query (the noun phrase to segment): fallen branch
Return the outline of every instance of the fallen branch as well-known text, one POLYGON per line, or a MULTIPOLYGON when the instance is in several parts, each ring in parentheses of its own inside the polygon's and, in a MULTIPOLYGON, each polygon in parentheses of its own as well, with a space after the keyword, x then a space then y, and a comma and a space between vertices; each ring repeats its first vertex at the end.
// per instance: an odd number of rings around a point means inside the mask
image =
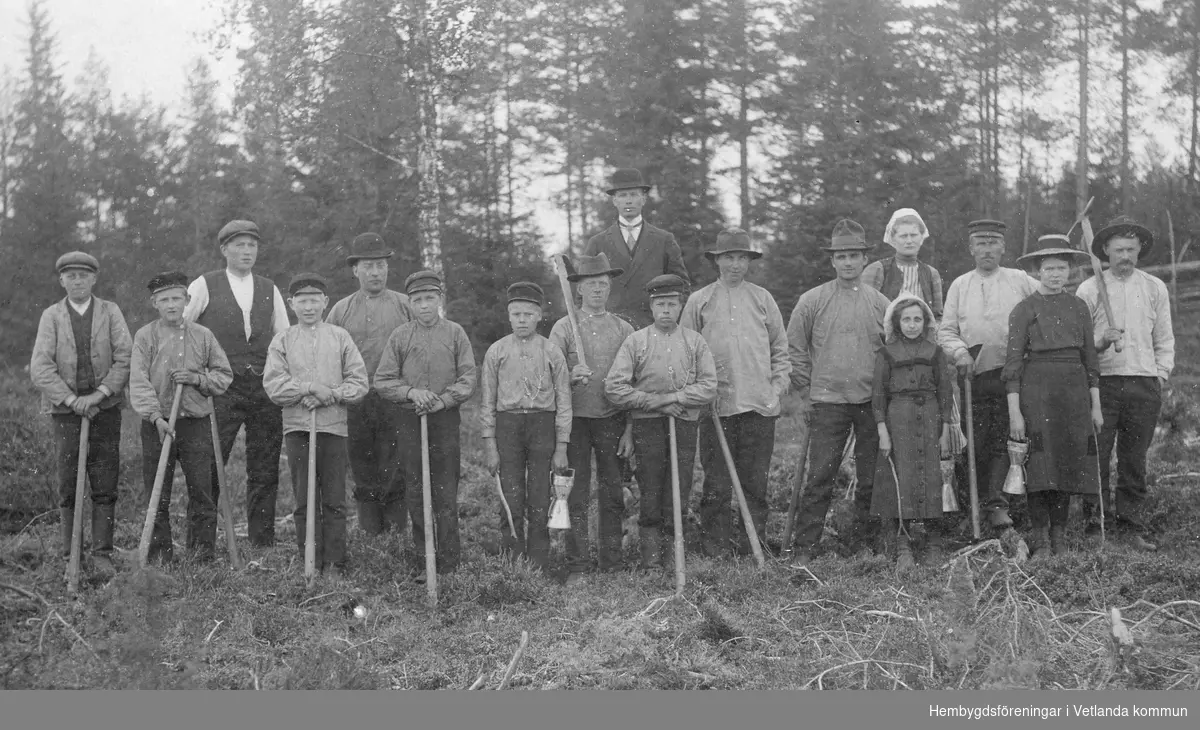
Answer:
POLYGON ((481 673, 475 681, 468 689, 471 690, 477 690, 481 688, 484 683, 485 675, 481 673))
POLYGON ((810 579, 818 584, 818 585, 823 587, 826 584, 820 579, 806 566, 790 566, 793 570, 806 572, 810 579))
POLYGON ((511 677, 527 645, 529 637, 528 632, 523 630, 521 636, 520 642, 505 672, 499 685, 496 690, 503 690, 507 688, 511 677))
POLYGON ((891 661, 871 659, 862 659, 841 664, 828 668, 817 675, 800 687, 805 690, 815 682, 817 683, 818 689, 823 689, 822 679, 827 674, 836 670, 853 666, 873 663, 880 666, 884 665, 907 666, 917 669, 924 673, 928 671, 926 667, 908 662, 891 661))
POLYGON ((1192 478, 1196 478, 1200 477, 1200 472, 1181 472, 1183 473, 1178 473, 1163 475, 1156 478, 1160 479, 1192 478))
POLYGON ((4 589, 8 589, 26 597, 40 602, 47 607, 52 606, 47 600, 38 594, 18 586, 6 583, 0 583, 0 588, 4 589))
POLYGON ((209 643, 219 628, 223 624, 223 620, 215 620, 216 624, 212 630, 209 633, 203 643, 209 643))
POLYGON ((83 644, 97 659, 101 658, 92 646, 79 634, 77 630, 62 617, 58 613, 56 610, 52 610, 50 614, 54 617, 77 638, 79 642, 83 644))

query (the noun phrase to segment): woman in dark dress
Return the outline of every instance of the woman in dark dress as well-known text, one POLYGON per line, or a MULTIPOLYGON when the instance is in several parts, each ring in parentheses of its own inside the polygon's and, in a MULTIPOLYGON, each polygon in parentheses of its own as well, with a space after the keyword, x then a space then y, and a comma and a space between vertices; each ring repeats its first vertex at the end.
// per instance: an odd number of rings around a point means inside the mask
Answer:
POLYGON ((1001 375, 1007 386, 1011 439, 1029 442, 1026 486, 1033 533, 1029 542, 1036 558, 1066 552, 1065 532, 1070 494, 1099 495, 1099 484, 1096 435, 1103 423, 1099 397, 1099 371, 1091 317, 1085 302, 1065 290, 1072 262, 1085 253, 1072 247, 1065 235, 1042 236, 1030 252, 1018 259, 1041 281, 1038 290, 1016 306, 1010 315, 1007 360, 1001 375))
POLYGON ((951 386, 942 349, 929 339, 928 334, 934 323, 931 308, 918 297, 902 293, 888 308, 884 318, 885 344, 877 353, 873 389, 872 408, 879 432, 880 446, 872 495, 871 513, 893 527, 884 533, 887 541, 902 531, 896 546, 897 570, 904 570, 915 565, 907 533, 898 521, 924 521, 928 538, 924 563, 935 564, 941 562, 941 532, 930 521, 942 518, 942 490, 941 455, 950 449, 951 386))

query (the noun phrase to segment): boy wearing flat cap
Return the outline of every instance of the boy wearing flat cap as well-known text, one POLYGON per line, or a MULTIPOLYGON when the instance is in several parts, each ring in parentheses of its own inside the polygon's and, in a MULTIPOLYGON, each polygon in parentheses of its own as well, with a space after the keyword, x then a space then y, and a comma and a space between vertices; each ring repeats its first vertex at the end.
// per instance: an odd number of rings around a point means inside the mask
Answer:
MULTIPOLYGON (((377 535, 391 528, 402 531, 407 520, 405 501, 405 477, 396 437, 398 412, 395 405, 371 390, 360 404, 348 406, 348 453, 355 484, 354 491, 360 529, 369 535, 377 535)), ((365 232, 354 239, 346 262, 359 283, 359 290, 335 303, 324 320, 348 331, 363 358, 369 378, 374 375, 389 337, 396 328, 412 319, 407 295, 388 289, 389 259, 394 255, 379 234, 365 232)))
POLYGON ((606 395, 613 404, 632 413, 634 450, 637 454, 636 477, 640 490, 639 539, 641 555, 640 569, 647 570, 662 566, 662 551, 671 549, 669 535, 674 527, 671 482, 668 416, 675 418, 681 498, 685 500, 691 489, 700 410, 716 398, 718 381, 713 357, 708 345, 698 332, 678 326, 678 321, 688 289, 687 282, 672 273, 651 279, 646 288, 655 323, 629 335, 620 347, 605 382, 606 395))
POLYGON ((810 430, 808 478, 797 510, 795 563, 803 565, 810 560, 822 536, 835 479, 846 443, 852 432, 855 437, 855 461, 858 483, 855 494, 855 515, 858 543, 868 543, 871 539, 870 507, 879 437, 871 404, 876 352, 882 344, 884 316, 890 302, 884 295, 861 281, 869 246, 861 224, 842 218, 833 229, 830 246, 822 247, 830 256, 836 278, 800 295, 790 317, 787 333, 791 365, 791 383, 808 403, 807 421, 810 430))
POLYGON ((29 368, 32 381, 42 395, 42 410, 51 414, 55 427, 62 547, 64 556, 70 553, 75 508, 83 509, 74 503, 79 441, 83 418, 91 419, 86 469, 92 497, 92 553, 96 568, 110 571, 117 487, 123 392, 129 379, 132 341, 126 322, 117 304, 92 296, 99 266, 96 259, 83 251, 65 253, 56 262, 59 282, 68 295, 42 312, 29 368))
POLYGON ((305 273, 296 275, 289 284, 290 305, 299 322, 272 339, 263 372, 263 386, 270 400, 283 408, 284 443, 291 473, 296 508, 293 513, 299 551, 305 553, 307 509, 318 510, 315 533, 317 569, 339 578, 345 567, 345 478, 347 463, 347 405, 361 402, 370 387, 363 360, 347 330, 320 320, 328 303, 327 282, 319 274, 305 273), (316 505, 307 505, 309 430, 312 411, 316 412, 316 505))
MULTIPOLYGON (((274 545, 275 515, 282 430, 280 409, 272 403, 263 390, 262 377, 268 347, 273 336, 288 328, 289 322, 286 305, 280 292, 271 280, 253 273, 262 237, 258 226, 249 220, 232 220, 221 228, 217 236, 220 251, 226 262, 224 270, 211 271, 193 281, 188 288, 190 299, 184 317, 211 330, 228 356, 235 377, 227 391, 213 400, 223 458, 227 463, 239 430, 245 425, 246 461, 246 505, 249 540, 254 547, 274 545)), ((214 462, 212 479, 215 495, 219 490, 214 462)))
MULTIPOLYGON (((439 573, 454 572, 461 558, 458 518, 458 485, 460 474, 460 406, 470 398, 476 389, 477 370, 470 340, 461 326, 442 317, 440 313, 444 298, 444 282, 437 272, 425 270, 410 275, 405 282, 406 294, 415 318, 395 329, 386 342, 373 381, 374 390, 385 400, 399 405, 397 420, 398 440, 405 447, 400 455, 405 483, 415 486, 422 483, 422 464, 420 422, 424 415, 427 425, 431 490, 437 569, 439 573)), ((407 510, 411 516, 413 541, 419 560, 418 565, 423 567, 425 543, 422 489, 408 489, 407 510)), ((417 570, 418 581, 425 578, 424 570, 417 570)))
POLYGON ((534 282, 517 282, 508 287, 508 313, 513 332, 489 347, 482 365, 480 422, 488 471, 500 474, 502 490, 511 511, 516 538, 504 527, 507 519, 502 510, 500 517, 504 549, 519 557, 527 557, 536 568, 546 569, 549 557, 548 516, 551 472, 568 468, 567 451, 572 425, 570 374, 562 351, 535 330, 543 315, 544 291, 534 282))
MULTIPOLYGON (((781 397, 788 392, 791 368, 786 330, 779 308, 769 291, 745 279, 752 261, 761 257, 744 229, 725 229, 703 251, 719 272, 717 281, 691 294, 684 309, 681 325, 702 334, 713 354, 717 370, 718 388, 715 406, 759 537, 764 539, 768 512, 768 475, 775 439, 775 424, 781 409, 781 397)), ((731 515, 732 481, 711 417, 700 423, 700 453, 705 475, 701 512, 702 546, 707 556, 716 558, 736 544, 739 552, 746 553, 751 549, 744 529, 733 535, 731 515)))
POLYGON ((217 496, 211 473, 214 461, 210 419, 212 415, 209 397, 223 394, 234 377, 225 353, 211 331, 204 326, 186 321, 182 315, 189 299, 186 274, 170 271, 153 277, 148 284, 152 303, 160 318, 140 328, 134 338, 130 384, 131 407, 143 418, 141 429, 144 481, 147 501, 155 480, 162 443, 168 432, 176 385, 183 385, 161 500, 154 523, 148 557, 169 562, 174 558, 170 519, 171 489, 176 461, 182 466, 188 489, 187 526, 187 547, 197 560, 208 561, 214 557, 217 513, 217 496))

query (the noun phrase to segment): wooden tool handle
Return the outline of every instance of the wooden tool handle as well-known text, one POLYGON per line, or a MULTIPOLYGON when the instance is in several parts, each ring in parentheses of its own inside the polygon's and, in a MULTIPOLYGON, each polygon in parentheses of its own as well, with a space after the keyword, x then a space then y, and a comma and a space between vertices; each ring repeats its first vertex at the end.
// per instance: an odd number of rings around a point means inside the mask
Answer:
POLYGON ((682 598, 686 580, 684 553, 684 544, 681 497, 676 430, 676 418, 668 415, 669 423, 669 444, 670 450, 673 510, 675 567, 676 579, 676 596, 682 598))
POLYGON ((425 562, 427 597, 431 608, 436 608, 438 601, 435 542, 432 501, 427 415, 420 415, 420 426, 422 467, 423 510, 425 562))
POLYGON ((232 496, 227 487, 225 465, 220 442, 214 399, 209 395, 210 419, 210 426, 217 476, 219 496, 221 503, 221 514, 226 536, 226 542, 231 566, 235 570, 240 570, 243 566, 236 544, 232 511, 232 496))
POLYGON ((576 344, 579 364, 587 367, 578 321, 573 302, 573 298, 566 270, 566 254, 555 257, 555 267, 560 284, 569 321, 576 344))
POLYGON ((181 404, 183 384, 176 384, 173 401, 168 421, 168 434, 163 438, 155 481, 152 488, 145 521, 139 545, 139 565, 144 568, 147 562, 154 523, 161 499, 166 469, 169 462, 176 424, 181 404))
POLYGON ((316 547, 315 542, 317 502, 316 487, 317 418, 317 409, 312 409, 310 413, 307 470, 307 491, 305 549, 305 579, 310 582, 316 578, 316 547))
POLYGON ((86 468, 88 453, 90 429, 90 418, 85 415, 81 418, 81 427, 78 448, 77 471, 70 555, 66 576, 69 592, 73 594, 77 592, 81 558, 84 502, 86 495, 86 485, 87 479, 86 468))
POLYGON ((729 473, 742 518, 754 557, 759 567, 765 567, 765 558, 759 540, 757 529, 751 516, 732 454, 725 436, 720 418, 714 406, 712 417, 718 441, 724 457, 727 469, 729 473))

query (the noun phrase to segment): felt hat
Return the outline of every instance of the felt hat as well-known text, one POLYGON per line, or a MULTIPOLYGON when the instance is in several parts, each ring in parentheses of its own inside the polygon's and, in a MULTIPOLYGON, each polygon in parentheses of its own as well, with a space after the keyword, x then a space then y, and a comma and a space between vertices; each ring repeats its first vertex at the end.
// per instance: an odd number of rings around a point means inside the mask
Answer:
POLYGON ((1007 225, 1001 221, 989 219, 979 219, 968 223, 968 239, 984 239, 995 238, 1003 240, 1007 225))
POLYGON ((219 245, 224 245, 236 236, 243 235, 247 235, 252 237, 257 241, 261 241, 261 237, 259 227, 254 222, 246 220, 232 220, 220 229, 218 236, 218 241, 219 245))
POLYGON ((293 297, 302 294, 326 294, 328 289, 328 284, 325 278, 318 274, 311 272, 306 272, 295 275, 289 284, 288 289, 289 295, 293 297))
POLYGON ((406 294, 410 295, 424 291, 436 291, 440 293, 444 291, 444 283, 442 277, 436 272, 429 270, 421 270, 409 275, 405 280, 404 285, 406 294))
POLYGON ((762 258, 762 253, 754 248, 749 233, 739 228, 729 228, 721 231, 711 243, 706 243, 703 252, 706 257, 713 261, 722 254, 733 252, 740 252, 748 254, 753 259, 762 258))
POLYGON ((893 327, 893 318, 895 313, 915 304, 920 306, 924 314, 926 323, 926 330, 934 323, 934 315, 930 306, 922 298, 907 294, 903 294, 890 303, 886 310, 884 320, 884 341, 890 341, 895 337, 903 336, 893 327))
POLYGON ((611 266, 605 253, 602 252, 594 256, 582 256, 577 259, 573 267, 573 272, 566 276, 570 282, 577 282, 585 278, 604 275, 614 278, 620 276, 624 273, 624 269, 611 266))
POLYGON ((682 298, 687 296, 689 285, 685 279, 675 274, 663 274, 655 277, 648 282, 645 288, 648 295, 651 299, 662 297, 677 295, 682 298))
POLYGON ((1030 266, 1044 258, 1053 256, 1067 258, 1079 256, 1087 256, 1086 252, 1073 245, 1068 237, 1062 234, 1048 234, 1039 237, 1026 253, 1018 258, 1016 262, 1030 266))
POLYGON ((860 251, 865 252, 874 248, 867 243, 864 227, 850 219, 841 219, 835 225, 831 238, 831 246, 821 247, 825 251, 831 253, 842 251, 860 251))
POLYGON ((363 233, 354 238, 351 244, 351 253, 346 258, 347 265, 352 266, 360 260, 369 259, 384 259, 391 258, 394 254, 393 250, 388 249, 382 237, 375 233, 363 233))
POLYGON ((614 171, 610 177, 609 184, 605 191, 607 194, 612 195, 619 190, 628 189, 642 189, 645 193, 649 191, 651 186, 644 181, 641 171, 634 168, 622 168, 614 171))
POLYGON ((509 303, 516 301, 523 301, 535 304, 540 307, 544 307, 545 295, 543 289, 537 284, 533 282, 522 281, 511 284, 507 290, 507 299, 509 303))
POLYGON ((1108 222, 1108 224, 1093 236, 1092 251, 1101 261, 1109 261, 1103 246, 1113 237, 1135 237, 1140 241, 1141 245, 1139 256, 1143 256, 1152 248, 1154 241, 1154 236, 1147 228, 1137 223, 1130 216, 1121 215, 1108 222))
POLYGON ((188 285, 188 279, 186 275, 181 272, 174 271, 158 273, 148 281, 147 287, 152 295, 169 289, 180 288, 186 289, 188 285))
POLYGON ((74 251, 63 254, 56 261, 55 268, 58 273, 71 269, 82 269, 93 273, 97 273, 99 267, 98 260, 93 256, 85 252, 79 251, 74 251))

